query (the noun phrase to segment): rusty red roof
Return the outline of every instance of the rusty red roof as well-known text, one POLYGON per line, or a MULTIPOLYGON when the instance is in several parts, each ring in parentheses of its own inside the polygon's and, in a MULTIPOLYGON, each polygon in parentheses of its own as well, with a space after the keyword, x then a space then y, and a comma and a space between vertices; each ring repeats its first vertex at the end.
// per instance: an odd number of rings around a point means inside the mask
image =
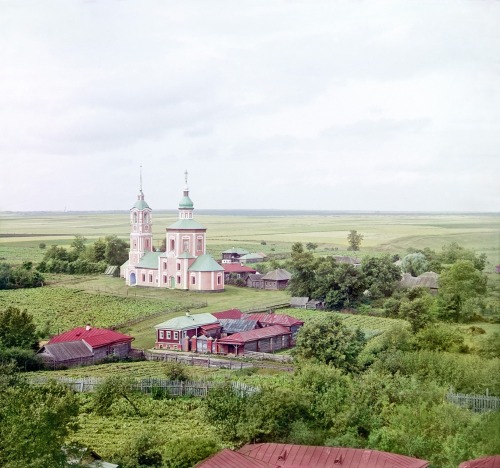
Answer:
POLYGON ((96 348, 108 345, 132 341, 134 338, 130 336, 122 334, 112 330, 97 328, 91 328, 88 330, 83 327, 78 327, 53 337, 49 340, 48 344, 67 342, 84 340, 87 343, 93 348, 96 348))
POLYGON ((395 468, 425 468, 429 466, 429 462, 407 456, 372 450, 318 446, 311 446, 288 444, 262 443, 264 444, 248 444, 237 451, 251 459, 267 463, 273 467, 294 468, 395 468))
POLYGON ((257 270, 254 269, 247 266, 241 265, 237 263, 230 263, 226 264, 222 264, 223 268, 226 273, 256 273, 257 270))
POLYGON ((279 314, 271 313, 273 314, 265 313, 258 313, 254 314, 249 314, 245 316, 246 319, 259 321, 260 323, 268 325, 270 324, 275 325, 281 325, 289 327, 296 325, 303 325, 304 321, 295 318, 285 314, 279 314))
POLYGON ((215 324, 210 324, 202 325, 200 328, 205 331, 213 330, 219 328, 221 328, 221 324, 219 323, 213 323, 215 324))
POLYGON ((222 338, 217 342, 225 344, 241 344, 254 341, 261 339, 266 338, 288 334, 292 334, 286 327, 279 325, 274 325, 268 327, 246 331, 234 334, 224 338, 222 338))
POLYGON ((463 462, 459 465, 459 468, 500 468, 500 455, 493 455, 495 456, 490 456, 482 458, 467 461, 463 462))
POLYGON ((223 311, 212 313, 212 315, 216 317, 218 319, 241 319, 244 314, 238 309, 231 309, 223 311))
POLYGON ((254 459, 251 459, 241 454, 228 449, 223 449, 223 450, 201 462, 197 464, 194 468, 267 468, 274 468, 274 466, 254 459))

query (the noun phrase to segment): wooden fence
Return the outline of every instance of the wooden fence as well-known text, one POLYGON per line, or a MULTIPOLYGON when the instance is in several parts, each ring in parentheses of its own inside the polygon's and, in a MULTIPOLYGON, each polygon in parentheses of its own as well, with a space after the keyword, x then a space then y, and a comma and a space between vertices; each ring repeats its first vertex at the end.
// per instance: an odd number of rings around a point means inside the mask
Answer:
MULTIPOLYGON (((150 378, 136 380, 134 384, 134 390, 149 394, 160 391, 165 392, 168 396, 178 397, 182 396, 205 397, 210 389, 218 386, 219 384, 215 382, 203 381, 174 381, 166 379, 150 378)), ((94 392, 97 386, 106 379, 98 377, 85 377, 81 378, 61 377, 34 377, 29 380, 31 384, 44 384, 51 380, 55 380, 59 383, 69 386, 74 392, 94 392)), ((241 395, 249 395, 258 391, 258 388, 250 386, 241 382, 232 382, 231 384, 235 392, 241 395)))
POLYGON ((257 352, 249 351, 245 351, 245 356, 253 359, 262 360, 267 360, 279 362, 284 363, 289 363, 293 362, 293 358, 291 355, 283 354, 277 354, 257 352))
POLYGON ((479 412, 500 411, 500 397, 490 396, 486 390, 486 395, 468 394, 454 393, 452 388, 450 391, 446 395, 446 399, 450 402, 459 406, 470 409, 475 412, 479 412))

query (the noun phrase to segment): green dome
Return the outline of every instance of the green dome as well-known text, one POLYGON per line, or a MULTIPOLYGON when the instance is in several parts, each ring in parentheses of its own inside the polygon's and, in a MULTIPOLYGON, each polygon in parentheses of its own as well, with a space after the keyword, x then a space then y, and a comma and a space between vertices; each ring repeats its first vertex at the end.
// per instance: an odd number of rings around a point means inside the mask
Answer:
POLYGON ((183 196, 179 203, 179 209, 193 209, 193 203, 189 196, 183 196))
POLYGON ((147 204, 145 200, 137 200, 132 209, 135 208, 139 210, 150 209, 149 205, 147 204))

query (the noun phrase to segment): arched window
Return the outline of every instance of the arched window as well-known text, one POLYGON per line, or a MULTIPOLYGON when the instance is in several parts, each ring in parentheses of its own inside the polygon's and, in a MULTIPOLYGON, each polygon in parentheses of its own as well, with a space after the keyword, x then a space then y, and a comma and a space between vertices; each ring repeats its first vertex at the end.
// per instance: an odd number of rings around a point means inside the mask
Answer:
POLYGON ((134 212, 133 215, 133 222, 136 223, 137 223, 137 212, 134 212))

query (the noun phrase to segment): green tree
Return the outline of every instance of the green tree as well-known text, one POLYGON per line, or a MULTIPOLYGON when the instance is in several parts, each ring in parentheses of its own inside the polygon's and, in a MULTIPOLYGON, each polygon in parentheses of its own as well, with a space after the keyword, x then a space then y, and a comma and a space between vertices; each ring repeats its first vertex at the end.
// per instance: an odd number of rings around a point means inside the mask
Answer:
POLYGON ((98 414, 105 415, 110 413, 112 404, 122 398, 125 399, 133 409, 136 414, 140 416, 140 411, 135 401, 134 379, 130 376, 112 375, 103 380, 97 387, 93 397, 93 403, 94 409, 98 414))
POLYGON ((417 297, 411 301, 403 301, 400 306, 399 313, 400 317, 407 320, 410 324, 412 332, 415 333, 427 326, 435 320, 432 308, 433 308, 434 300, 428 292, 425 296, 417 297))
POLYGON ((442 246, 442 251, 439 257, 442 263, 447 264, 453 264, 460 260, 468 260, 472 262, 475 268, 479 271, 483 271, 486 265, 487 256, 483 253, 478 255, 473 250, 467 249, 461 246, 455 242, 442 246))
POLYGON ((66 454, 63 447, 68 436, 76 427, 76 419, 80 408, 73 392, 65 386, 52 382, 42 385, 31 385, 14 373, 11 367, 0 366, 0 465, 4 468, 38 468, 51 467, 55 468, 67 466, 66 454))
POLYGON ((350 231, 347 237, 348 243, 349 245, 348 250, 353 251, 359 251, 361 243, 364 237, 362 234, 358 234, 356 230, 350 230, 350 231))
POLYGON ((297 338, 296 346, 293 351, 295 356, 300 359, 309 359, 315 362, 327 364, 350 372, 358 370, 358 365, 357 358, 365 343, 365 338, 363 333, 359 330, 349 330, 336 315, 324 315, 322 314, 305 323, 298 333, 297 338))
POLYGON ((120 239, 116 236, 106 236, 105 240, 106 244, 105 255, 105 259, 109 265, 122 265, 128 258, 128 244, 124 240, 120 239))
POLYGON ((169 441, 165 449, 165 461, 164 468, 191 468, 201 461, 220 450, 219 446, 215 440, 204 437, 196 436, 186 436, 169 441))
POLYGON ((0 310, 0 346, 7 348, 15 347, 34 350, 38 349, 38 335, 36 331, 36 326, 31 315, 26 310, 22 311, 14 307, 9 307, 4 310, 0 310))
POLYGON ((392 295, 397 286, 398 282, 401 278, 401 269, 396 265, 394 263, 389 255, 386 255, 381 257, 367 257, 363 259, 361 269, 365 277, 366 287, 369 291, 372 298, 388 297, 392 295))
POLYGON ((77 258, 85 251, 85 244, 87 240, 86 238, 80 235, 76 235, 73 240, 71 244, 71 246, 77 258))
POLYGON ((297 242, 292 245, 290 267, 292 274, 292 278, 289 283, 288 288, 292 296, 306 297, 312 297, 312 293, 315 288, 315 272, 318 262, 314 257, 313 252, 305 252, 302 243, 297 242))
POLYGON ((467 321, 470 317, 465 314, 471 309, 465 306, 467 300, 484 297, 487 289, 487 277, 475 268, 473 263, 469 260, 459 260, 450 267, 442 272, 439 279, 439 288, 440 314, 442 318, 456 322, 467 321))
POLYGON ((449 352, 463 350, 464 338, 460 331, 448 325, 442 324, 434 324, 434 325, 423 328, 416 333, 414 340, 414 345, 416 349, 432 351, 449 352))
POLYGON ((308 242, 306 245, 307 250, 312 251, 316 250, 318 246, 318 244, 316 243, 308 242))
MULTIPOLYGON (((325 305, 328 309, 339 310, 343 308, 347 308, 354 307, 360 300, 363 296, 363 293, 366 289, 366 285, 364 275, 361 269, 354 267, 353 265, 341 263, 334 266, 331 276, 326 278, 330 280, 329 288, 324 296, 325 305)), ((318 278, 323 278, 320 273, 318 278)))
POLYGON ((423 253, 418 252, 406 255, 402 260, 401 265, 401 270, 406 273, 410 273, 412 276, 416 277, 425 272, 428 271, 428 263, 426 258, 423 253))

